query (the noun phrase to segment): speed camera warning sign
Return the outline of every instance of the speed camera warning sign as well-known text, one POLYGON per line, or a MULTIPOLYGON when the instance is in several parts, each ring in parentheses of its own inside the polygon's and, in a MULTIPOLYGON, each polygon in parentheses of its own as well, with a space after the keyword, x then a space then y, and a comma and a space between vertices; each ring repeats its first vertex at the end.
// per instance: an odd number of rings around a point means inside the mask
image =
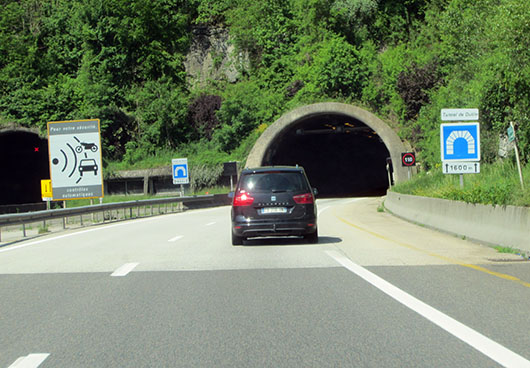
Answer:
POLYGON ((48 134, 50 170, 53 194, 53 200, 60 200, 103 197, 103 183, 100 134, 100 120, 87 120, 52 122, 48 122, 48 134))

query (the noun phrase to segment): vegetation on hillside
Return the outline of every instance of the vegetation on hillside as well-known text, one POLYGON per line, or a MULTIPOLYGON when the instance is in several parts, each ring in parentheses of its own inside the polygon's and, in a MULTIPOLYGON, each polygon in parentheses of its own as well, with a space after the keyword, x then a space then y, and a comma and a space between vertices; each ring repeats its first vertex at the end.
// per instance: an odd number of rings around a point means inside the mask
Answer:
POLYGON ((46 122, 87 118, 101 118, 106 160, 124 165, 156 165, 158 161, 149 158, 160 152, 198 154, 206 165, 229 159, 243 160, 258 135, 283 113, 302 104, 333 100, 356 104, 372 111, 385 120, 418 151, 418 159, 427 171, 439 162, 440 108, 480 108, 484 163, 498 160, 498 141, 512 120, 516 125, 523 162, 530 161, 530 15, 526 0, 262 0, 67 0, 0 0, 0 122, 45 128, 46 122), (249 55, 250 62, 236 83, 218 80, 202 87, 192 87, 185 76, 184 61, 190 46, 193 28, 200 25, 228 29, 237 50, 249 55))

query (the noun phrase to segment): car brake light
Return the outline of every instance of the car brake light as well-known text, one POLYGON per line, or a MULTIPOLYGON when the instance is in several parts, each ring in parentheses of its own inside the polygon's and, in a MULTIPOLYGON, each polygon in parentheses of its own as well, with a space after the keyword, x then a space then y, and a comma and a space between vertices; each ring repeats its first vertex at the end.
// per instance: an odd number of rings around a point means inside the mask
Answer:
POLYGON ((298 204, 313 204, 314 202, 314 198, 312 193, 305 193, 307 194, 302 194, 294 196, 293 195, 293 200, 298 204))
POLYGON ((234 197, 233 206, 249 206, 253 203, 254 199, 254 198, 250 196, 250 194, 243 192, 234 197))

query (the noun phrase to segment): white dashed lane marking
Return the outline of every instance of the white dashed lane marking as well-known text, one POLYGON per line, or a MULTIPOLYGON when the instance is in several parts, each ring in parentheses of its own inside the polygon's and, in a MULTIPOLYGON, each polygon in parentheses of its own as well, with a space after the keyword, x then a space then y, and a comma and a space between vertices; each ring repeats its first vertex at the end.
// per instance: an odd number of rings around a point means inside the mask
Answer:
POLYGON ((21 357, 17 359, 14 363, 9 366, 8 368, 35 368, 39 366, 50 354, 30 354, 27 356, 21 357))
POLYGON ((128 263, 126 264, 125 264, 112 273, 111 276, 116 277, 118 277, 125 276, 135 268, 140 263, 128 263))
POLYGON ((175 236, 175 237, 168 240, 168 242, 174 242, 184 237, 180 235, 179 236, 175 236))

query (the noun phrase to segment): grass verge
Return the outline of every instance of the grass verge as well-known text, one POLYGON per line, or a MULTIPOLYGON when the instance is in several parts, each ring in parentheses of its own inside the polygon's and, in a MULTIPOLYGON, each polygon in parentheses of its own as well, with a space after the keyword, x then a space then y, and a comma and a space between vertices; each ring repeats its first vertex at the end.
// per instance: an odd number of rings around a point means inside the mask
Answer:
POLYGON ((462 201, 469 203, 476 203, 498 205, 530 206, 530 164, 523 168, 523 176, 525 180, 525 190, 521 188, 517 167, 509 161, 492 164, 482 164, 480 174, 470 174, 464 175, 464 189, 460 188, 459 175, 444 175, 440 167, 426 173, 420 173, 409 181, 395 185, 392 190, 398 193, 462 201))

